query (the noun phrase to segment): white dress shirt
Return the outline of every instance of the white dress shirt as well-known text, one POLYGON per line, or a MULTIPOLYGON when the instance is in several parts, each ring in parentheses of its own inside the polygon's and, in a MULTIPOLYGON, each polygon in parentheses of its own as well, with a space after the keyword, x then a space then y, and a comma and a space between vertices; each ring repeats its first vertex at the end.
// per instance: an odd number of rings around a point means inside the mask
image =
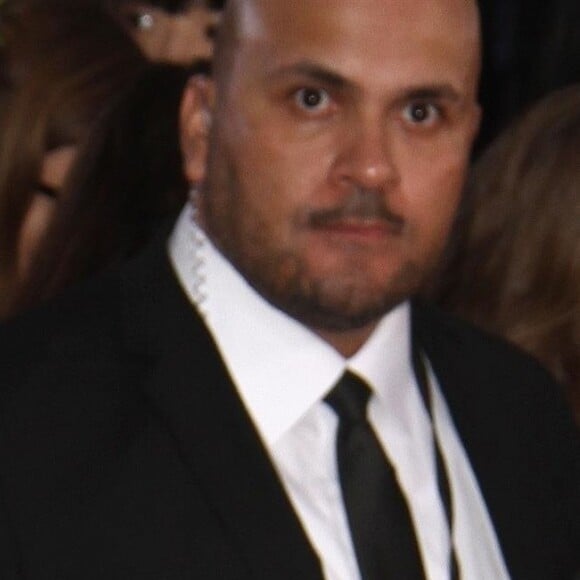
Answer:
POLYGON ((369 419, 386 454, 395 468, 400 485, 407 499, 415 528, 424 567, 429 580, 449 580, 449 554, 453 543, 463 580, 500 580, 509 578, 492 524, 476 480, 432 370, 427 364, 433 407, 433 424, 421 396, 411 364, 410 307, 406 302, 385 315, 366 344, 351 359, 345 359, 329 345, 301 324, 263 299, 216 249, 194 222, 192 209, 186 206, 169 241, 170 257, 179 280, 190 299, 201 314, 218 347, 240 396, 254 422, 306 534, 319 557, 327 580, 356 580, 360 578, 341 495, 335 457, 336 415, 323 399, 347 368, 366 380, 373 392, 369 407, 369 419), (448 471, 455 520, 452 535, 449 530, 437 482, 433 436, 439 441, 448 471))

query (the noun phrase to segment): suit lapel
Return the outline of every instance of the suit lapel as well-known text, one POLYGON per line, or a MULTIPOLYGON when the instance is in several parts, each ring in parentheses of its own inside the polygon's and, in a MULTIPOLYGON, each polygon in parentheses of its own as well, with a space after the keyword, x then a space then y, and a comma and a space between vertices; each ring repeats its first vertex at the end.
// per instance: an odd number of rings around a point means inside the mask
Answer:
MULTIPOLYGON (((561 526, 554 517, 558 499, 550 504, 545 501, 555 494, 545 487, 550 475, 547 460, 552 454, 548 451, 543 457, 536 454, 543 441, 551 438, 550 432, 535 428, 543 422, 543 417, 532 418, 539 412, 549 414, 551 410, 535 403, 529 405, 529 415, 524 406, 533 398, 531 388, 539 382, 532 365, 525 361, 518 367, 517 358, 507 347, 437 313, 415 307, 413 311, 413 335, 430 360, 477 479, 499 539, 509 569, 514 578, 541 579, 557 577, 546 570, 552 570, 554 556, 546 546, 555 543, 544 541, 549 529, 560 530, 561 526), (535 569, 530 569, 530 553, 535 557, 535 569)), ((553 419, 551 431, 567 417, 562 416, 553 419)), ((547 443, 546 449, 558 449, 557 444, 547 443)), ((561 514, 563 521, 567 514, 561 514)))
POLYGON ((132 353, 147 357, 148 371, 144 380, 144 391, 175 439, 178 450, 229 535, 244 557, 252 578, 303 579, 322 579, 319 563, 309 544, 254 428, 223 365, 215 346, 194 309, 180 290, 165 253, 165 245, 158 243, 131 268, 123 283, 127 346, 132 353))
POLYGON ((492 390, 501 390, 503 385, 491 385, 479 376, 481 363, 478 359, 478 353, 462 342, 459 336, 442 336, 441 328, 431 325, 428 318, 424 318, 425 312, 419 312, 414 308, 414 337, 425 350, 432 365, 458 431, 475 471, 491 511, 500 513, 504 511, 506 498, 499 491, 504 487, 500 482, 509 480, 510 472, 503 472, 495 460, 498 447, 510 434, 503 431, 498 431, 494 422, 494 398, 492 390))

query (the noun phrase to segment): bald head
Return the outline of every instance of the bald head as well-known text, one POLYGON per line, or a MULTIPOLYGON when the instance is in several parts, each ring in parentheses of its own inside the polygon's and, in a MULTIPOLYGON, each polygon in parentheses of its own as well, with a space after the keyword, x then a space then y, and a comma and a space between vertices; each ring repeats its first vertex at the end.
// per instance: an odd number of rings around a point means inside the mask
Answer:
MULTIPOLYGON (((231 69, 232 61, 240 42, 254 40, 266 34, 284 34, 284 30, 289 22, 296 22, 308 28, 313 29, 313 23, 309 15, 315 12, 323 19, 332 19, 334 13, 340 5, 345 5, 352 11, 351 28, 358 27, 364 19, 365 5, 381 4, 384 18, 382 24, 387 35, 390 26, 397 26, 403 21, 410 30, 416 29, 416 14, 430 14, 431 23, 442 22, 445 28, 453 29, 453 37, 457 44, 470 47, 464 58, 472 60, 475 78, 479 79, 481 52, 481 37, 479 9, 476 0, 415 0, 411 3, 406 0, 360 0, 354 3, 349 0, 295 0, 291 3, 284 0, 228 0, 218 37, 214 67, 217 78, 224 82, 224 76, 231 69)), ((418 28, 414 32, 420 36, 422 31, 418 28)))

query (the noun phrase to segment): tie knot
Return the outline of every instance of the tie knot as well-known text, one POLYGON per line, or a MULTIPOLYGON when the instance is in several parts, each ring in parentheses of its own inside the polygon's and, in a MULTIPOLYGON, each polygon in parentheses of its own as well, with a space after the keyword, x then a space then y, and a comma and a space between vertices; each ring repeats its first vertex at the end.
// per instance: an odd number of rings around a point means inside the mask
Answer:
POLYGON ((334 410, 341 419, 353 422, 366 422, 366 416, 367 404, 371 394, 370 388, 365 381, 349 371, 346 371, 338 382, 325 398, 325 400, 334 410))

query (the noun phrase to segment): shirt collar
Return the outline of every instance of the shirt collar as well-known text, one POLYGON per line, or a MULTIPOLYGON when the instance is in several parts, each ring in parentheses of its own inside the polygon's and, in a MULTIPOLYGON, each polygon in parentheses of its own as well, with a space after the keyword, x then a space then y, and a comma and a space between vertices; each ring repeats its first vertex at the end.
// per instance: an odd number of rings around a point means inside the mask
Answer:
POLYGON ((397 385, 406 385, 412 372, 410 362, 410 308, 406 302, 385 315, 368 341, 353 357, 347 360, 329 345, 301 324, 268 302, 248 284, 241 274, 225 259, 195 223, 191 209, 187 205, 179 219, 169 242, 169 254, 178 278, 186 293, 200 312, 217 345, 236 387, 266 446, 270 448, 316 403, 332 388, 347 367, 362 376, 381 398, 396 396, 397 385))

